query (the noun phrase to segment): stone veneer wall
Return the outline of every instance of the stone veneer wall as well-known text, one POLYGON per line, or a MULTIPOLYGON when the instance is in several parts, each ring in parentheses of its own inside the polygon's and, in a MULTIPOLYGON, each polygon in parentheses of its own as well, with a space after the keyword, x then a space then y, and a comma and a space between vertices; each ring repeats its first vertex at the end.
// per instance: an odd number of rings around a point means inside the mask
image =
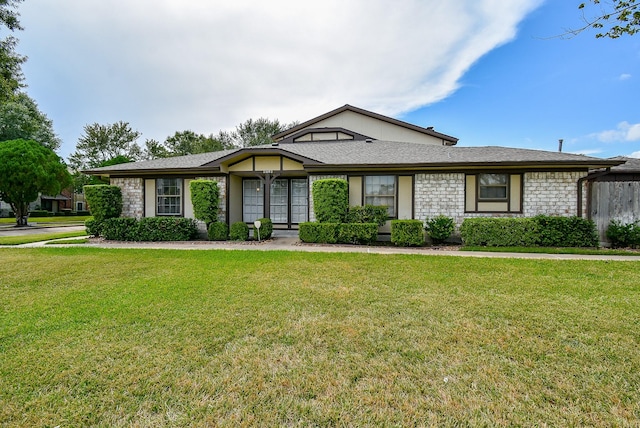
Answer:
MULTIPOLYGON (((416 174, 414 187, 415 197, 414 210, 416 219, 423 220, 440 215, 445 215, 453 218, 458 228, 465 218, 482 217, 529 217, 541 214, 560 216, 572 216, 577 215, 577 185, 579 179, 587 175, 587 172, 531 172, 523 174, 523 213, 465 213, 465 173, 455 173, 416 174)), ((586 211, 586 196, 583 196, 583 216, 586 211)), ((582 195, 587 195, 585 190, 582 195)))
POLYGON ((144 215, 144 182, 142 178, 112 178, 109 184, 120 187, 122 195, 123 207, 121 217, 129 217, 142 218, 144 215))
POLYGON ((309 214, 308 212, 309 221, 316 221, 315 217, 313 201, 312 190, 314 181, 322 179, 338 178, 339 179, 347 179, 346 175, 310 175, 308 180, 309 188, 308 193, 309 191, 309 214))

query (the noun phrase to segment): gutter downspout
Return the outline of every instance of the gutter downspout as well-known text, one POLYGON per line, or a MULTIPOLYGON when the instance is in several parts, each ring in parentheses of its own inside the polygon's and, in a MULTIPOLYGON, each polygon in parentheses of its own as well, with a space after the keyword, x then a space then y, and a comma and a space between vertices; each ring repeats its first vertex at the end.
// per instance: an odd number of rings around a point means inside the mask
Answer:
MULTIPOLYGON (((597 173, 592 174, 588 174, 588 175, 579 179, 577 183, 577 217, 582 218, 583 214, 582 211, 583 189, 582 185, 584 181, 591 181, 598 178, 606 175, 610 173, 610 167, 604 170, 597 173)), ((587 219, 591 218, 590 217, 590 212, 587 213, 587 219)))

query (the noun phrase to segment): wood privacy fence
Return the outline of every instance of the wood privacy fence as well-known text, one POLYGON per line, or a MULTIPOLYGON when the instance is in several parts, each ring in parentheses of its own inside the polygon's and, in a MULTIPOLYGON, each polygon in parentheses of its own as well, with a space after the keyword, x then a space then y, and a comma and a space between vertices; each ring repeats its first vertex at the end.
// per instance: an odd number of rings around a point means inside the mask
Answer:
POLYGON ((617 181, 615 175, 607 179, 591 183, 589 217, 595 222, 600 238, 600 242, 607 242, 606 230, 612 220, 616 220, 625 224, 640 220, 640 180, 636 177, 625 177, 630 181, 617 181))

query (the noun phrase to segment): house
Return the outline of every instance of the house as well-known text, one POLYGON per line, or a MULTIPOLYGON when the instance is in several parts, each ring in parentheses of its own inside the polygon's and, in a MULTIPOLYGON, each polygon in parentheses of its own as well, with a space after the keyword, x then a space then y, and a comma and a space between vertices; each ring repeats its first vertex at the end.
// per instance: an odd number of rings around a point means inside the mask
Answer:
MULTIPOLYGON (((274 142, 269 145, 116 165, 89 170, 85 173, 109 177, 111 184, 121 187, 123 196, 123 215, 132 217, 173 216, 193 217, 193 208, 190 202, 189 181, 205 177, 217 181, 221 190, 221 219, 231 224, 240 221, 251 223, 259 217, 271 217, 275 228, 296 229, 299 223, 314 220, 312 185, 314 181, 325 178, 345 178, 349 184, 349 201, 351 205, 386 205, 391 219, 424 219, 442 214, 452 217, 459 226, 465 218, 484 216, 530 217, 539 214, 571 216, 586 212, 585 179, 591 171, 615 167, 625 161, 616 159, 603 159, 573 154, 501 147, 460 147, 456 138, 436 131, 431 127, 424 128, 349 105, 345 105, 294 127, 273 137, 274 142)), ((390 232, 387 224, 380 233, 390 232)))

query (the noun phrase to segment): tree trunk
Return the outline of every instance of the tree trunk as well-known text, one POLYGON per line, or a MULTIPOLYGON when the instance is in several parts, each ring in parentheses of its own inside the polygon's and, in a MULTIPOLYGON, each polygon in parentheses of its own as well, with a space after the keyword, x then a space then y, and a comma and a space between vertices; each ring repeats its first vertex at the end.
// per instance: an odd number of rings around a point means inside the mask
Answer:
POLYGON ((28 218, 29 208, 28 204, 24 203, 10 203, 11 206, 14 212, 16 220, 16 227, 24 226, 28 226, 28 218))

